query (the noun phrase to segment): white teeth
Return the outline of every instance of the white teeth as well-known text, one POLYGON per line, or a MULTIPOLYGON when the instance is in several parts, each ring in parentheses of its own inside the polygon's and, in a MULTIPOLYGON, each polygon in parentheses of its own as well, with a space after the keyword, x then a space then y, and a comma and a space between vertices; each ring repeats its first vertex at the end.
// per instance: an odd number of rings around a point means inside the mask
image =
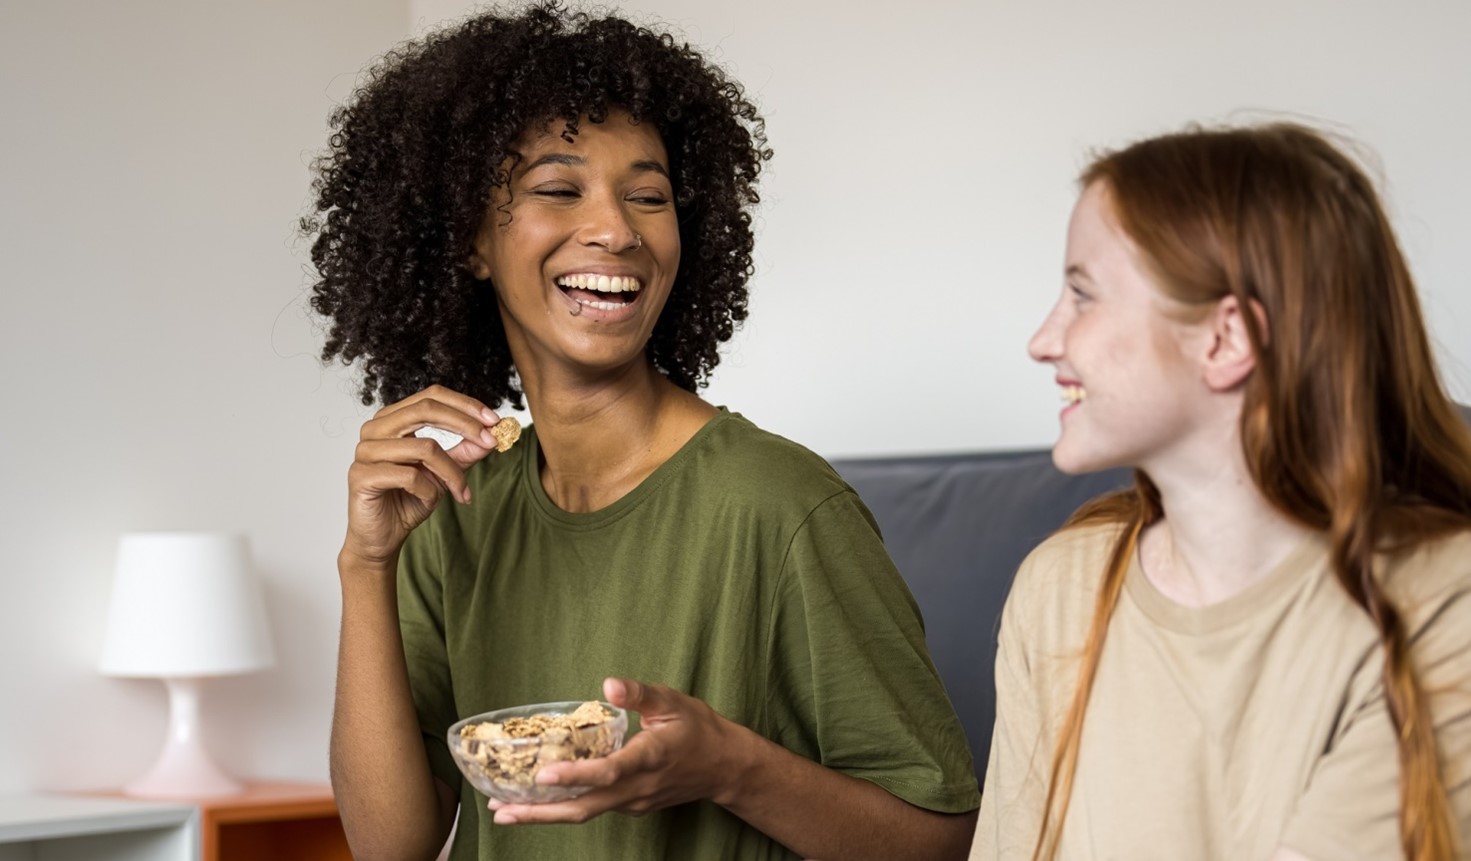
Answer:
POLYGON ((1068 385, 1062 387, 1060 394, 1060 398, 1065 402, 1072 404, 1083 402, 1086 398, 1086 391, 1081 385, 1068 385))
POLYGON ((563 276, 556 279, 556 283, 561 286, 607 293, 638 292, 642 286, 637 278, 625 276, 613 276, 577 273, 563 276))
POLYGON ((628 306, 622 303, 610 302, 577 300, 582 307, 589 307, 604 310, 614 310, 623 308, 628 306))

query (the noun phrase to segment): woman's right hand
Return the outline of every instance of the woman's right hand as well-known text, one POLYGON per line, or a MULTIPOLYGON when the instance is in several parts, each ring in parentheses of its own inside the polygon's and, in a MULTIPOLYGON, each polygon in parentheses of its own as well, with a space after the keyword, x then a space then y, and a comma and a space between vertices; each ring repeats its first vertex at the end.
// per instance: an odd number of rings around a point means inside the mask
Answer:
POLYGON ((374 567, 391 566, 408 534, 429 516, 446 490, 462 503, 470 503, 471 495, 464 469, 487 456, 496 446, 489 428, 500 420, 496 413, 478 400, 436 384, 382 409, 363 425, 349 474, 348 532, 342 551, 343 558, 374 567), (415 437, 414 432, 427 425, 445 428, 465 438, 447 452, 431 439, 415 437))

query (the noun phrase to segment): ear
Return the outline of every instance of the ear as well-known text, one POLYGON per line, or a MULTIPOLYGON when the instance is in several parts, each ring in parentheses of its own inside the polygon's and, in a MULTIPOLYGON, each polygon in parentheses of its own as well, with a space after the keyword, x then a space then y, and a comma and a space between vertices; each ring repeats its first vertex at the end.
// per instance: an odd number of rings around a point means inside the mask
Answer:
MULTIPOLYGON (((1205 364, 1205 382, 1214 391, 1223 392, 1235 389, 1244 382, 1255 368, 1256 358, 1249 335, 1244 314, 1248 312, 1233 294, 1221 299, 1207 320, 1211 334, 1211 343, 1205 364)), ((1256 316, 1259 331, 1266 332, 1264 311, 1259 303, 1251 302, 1248 311, 1256 316)))
POLYGON ((478 280, 482 281, 486 280, 490 277, 491 273, 489 262, 479 249, 477 242, 477 247, 473 248, 468 258, 467 263, 469 269, 472 275, 478 280))

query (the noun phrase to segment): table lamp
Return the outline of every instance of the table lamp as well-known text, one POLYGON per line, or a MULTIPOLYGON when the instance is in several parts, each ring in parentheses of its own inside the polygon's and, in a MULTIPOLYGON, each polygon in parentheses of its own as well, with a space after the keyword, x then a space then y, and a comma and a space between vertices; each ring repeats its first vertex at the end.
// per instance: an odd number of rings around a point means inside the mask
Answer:
POLYGON ((217 766, 203 745, 200 728, 200 693, 204 678, 256 671, 271 666, 274 657, 261 594, 250 569, 248 550, 244 536, 219 533, 126 533, 120 540, 99 671, 108 676, 161 678, 166 686, 169 700, 169 731, 159 758, 148 772, 123 787, 125 794, 150 798, 185 798, 232 794, 244 788, 217 766))

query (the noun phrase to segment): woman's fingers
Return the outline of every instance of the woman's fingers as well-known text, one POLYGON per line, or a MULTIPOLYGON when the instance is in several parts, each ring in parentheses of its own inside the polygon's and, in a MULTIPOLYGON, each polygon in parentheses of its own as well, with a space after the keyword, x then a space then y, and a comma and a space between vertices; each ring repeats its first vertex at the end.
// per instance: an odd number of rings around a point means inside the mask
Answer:
POLYGON ((436 506, 445 489, 437 477, 420 467, 406 464, 354 462, 349 469, 348 535, 343 550, 356 558, 374 564, 391 563, 408 532, 425 519, 436 506))
POLYGON ((349 542, 354 553, 365 558, 386 559, 396 552, 409 532, 424 521, 446 492, 464 504, 472 500, 464 469, 487 456, 497 443, 490 429, 499 419, 495 412, 476 399, 436 384, 383 408, 362 426, 349 477, 349 542), (434 440, 414 435, 424 427, 439 427, 463 438, 447 448, 434 440))
MULTIPOLYGON (((598 783, 577 781, 577 785, 592 786, 591 790, 576 798, 568 801, 521 804, 504 804, 492 803, 489 808, 495 811, 494 821, 498 824, 537 823, 582 823, 610 811, 639 816, 668 805, 661 800, 657 776, 643 772, 635 772, 620 777, 610 784, 599 779, 598 783)), ((562 781, 570 785, 574 781, 562 781)))
POLYGON ((379 410, 378 415, 385 415, 424 400, 435 400, 457 408, 471 415, 489 414, 489 422, 493 424, 497 419, 489 408, 477 399, 441 385, 436 384, 425 388, 399 401, 385 406, 379 410))
MULTIPOLYGON (((605 757, 552 764, 537 772, 536 781, 541 784, 592 787, 586 794, 565 802, 526 804, 490 803, 497 824, 536 823, 580 823, 609 811, 636 816, 701 797, 691 789, 691 782, 671 768, 673 760, 662 736, 668 733, 658 729, 646 730, 636 735, 621 749, 605 757)), ((671 689, 644 684, 644 693, 656 699, 666 699, 671 689)))
MULTIPOLYGON (((402 424, 405 411, 425 422, 426 408, 441 417, 453 422, 455 426, 443 425, 470 439, 478 438, 480 429, 489 428, 500 420, 499 415, 477 399, 439 385, 434 385, 379 410, 368 424, 396 416, 402 424), (448 408, 448 413, 441 411, 441 407, 448 408), (461 433, 461 429, 469 430, 471 433, 461 433)), ((436 417, 430 414, 429 419, 436 417)))
POLYGON ((363 440, 411 437, 419 430, 427 427, 447 430, 464 439, 460 444, 438 445, 451 453, 451 457, 462 466, 467 466, 484 457, 497 443, 490 428, 499 420, 493 411, 486 410, 482 413, 470 414, 460 407, 430 398, 422 398, 411 403, 399 405, 392 412, 382 413, 363 425, 361 436, 363 440))
POLYGON ((376 498, 395 491, 401 491, 413 497, 427 508, 432 509, 446 490, 445 485, 433 475, 418 467, 394 463, 379 463, 373 464, 355 463, 349 470, 349 481, 355 497, 359 495, 376 498))
MULTIPOLYGON (((392 464, 410 468, 416 476, 435 479, 440 487, 449 491, 453 497, 462 502, 470 502, 470 490, 463 467, 433 440, 411 436, 382 439, 369 439, 359 442, 355 455, 355 464, 392 464)), ((412 489, 423 485, 415 482, 412 486, 406 484, 396 488, 410 492, 423 501, 426 497, 412 489)), ((395 471, 386 475, 401 475, 395 471)))
POLYGON ((450 430, 470 440, 478 440, 494 447, 494 437, 488 433, 495 421, 486 422, 484 416, 473 414, 436 400, 424 399, 385 414, 381 413, 363 425, 361 439, 379 439, 408 436, 420 427, 433 426, 450 430))
POLYGON ((607 756, 548 765, 537 772, 534 782, 547 785, 565 785, 599 787, 607 787, 615 785, 630 775, 647 769, 640 743, 642 732, 623 748, 607 756))

